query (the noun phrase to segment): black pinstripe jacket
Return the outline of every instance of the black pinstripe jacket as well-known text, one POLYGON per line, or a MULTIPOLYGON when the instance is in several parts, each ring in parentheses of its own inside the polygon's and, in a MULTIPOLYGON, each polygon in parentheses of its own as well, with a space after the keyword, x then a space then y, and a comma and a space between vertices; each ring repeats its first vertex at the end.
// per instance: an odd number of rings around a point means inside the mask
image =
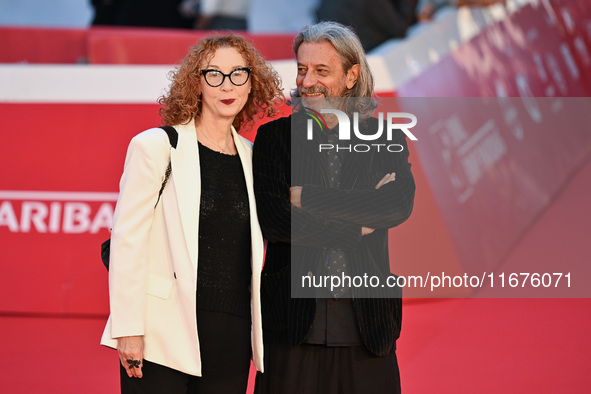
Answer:
MULTIPOLYGON (((290 291, 299 292, 297 279, 292 283, 290 278, 308 274, 324 275, 315 271, 323 257, 323 248, 336 248, 346 251, 350 275, 377 275, 384 278, 390 274, 388 251, 388 229, 404 222, 412 212, 415 186, 408 159, 408 153, 405 135, 397 129, 390 144, 400 144, 405 149, 399 153, 391 153, 382 148, 380 153, 350 153, 343 159, 340 190, 326 187, 327 171, 326 159, 317 149, 325 134, 315 129, 314 140, 305 140, 305 120, 298 114, 267 123, 258 129, 253 151, 254 185, 259 221, 268 243, 262 277, 262 311, 265 342, 301 343, 307 334, 314 318, 316 303, 314 298, 293 298, 290 291), (292 207, 290 203, 290 186, 302 186, 302 209, 292 207), (384 174, 396 172, 396 180, 376 190, 375 186, 384 174), (361 226, 377 229, 372 234, 361 237, 361 226)), ((376 298, 376 294, 362 288, 353 290, 353 305, 362 339, 367 348, 375 355, 383 355, 394 351, 396 340, 400 334, 402 306, 400 297, 392 297, 392 293, 380 293, 387 297, 376 298)), ((377 131, 378 120, 370 117, 366 124, 367 130, 377 131)), ((353 144, 361 141, 346 141, 353 144)))

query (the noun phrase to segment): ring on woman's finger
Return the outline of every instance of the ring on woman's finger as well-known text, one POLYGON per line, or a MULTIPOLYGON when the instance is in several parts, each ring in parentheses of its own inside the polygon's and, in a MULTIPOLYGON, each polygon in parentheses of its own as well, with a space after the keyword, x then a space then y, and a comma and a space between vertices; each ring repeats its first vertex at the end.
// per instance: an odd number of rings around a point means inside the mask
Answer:
POLYGON ((126 360, 129 365, 129 368, 135 368, 135 367, 139 368, 141 364, 141 360, 128 359, 126 360))

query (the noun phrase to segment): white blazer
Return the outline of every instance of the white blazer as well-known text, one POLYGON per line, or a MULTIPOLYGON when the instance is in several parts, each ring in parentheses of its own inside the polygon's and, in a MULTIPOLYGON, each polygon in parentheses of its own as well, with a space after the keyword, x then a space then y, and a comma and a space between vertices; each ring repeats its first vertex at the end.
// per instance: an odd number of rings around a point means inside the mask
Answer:
MULTIPOLYGON (((144 335, 144 359, 196 376, 201 376, 200 348, 196 319, 196 283, 198 263, 198 236, 201 186, 200 181, 200 165, 196 131, 194 122, 174 126, 178 133, 177 149, 171 149, 166 133, 160 128, 149 129, 137 135, 131 140, 126 156, 124 170, 120 183, 120 192, 114 215, 111 243, 109 282, 110 315, 101 340, 102 345, 117 348, 117 337, 144 335), (159 200, 156 204, 170 158, 173 171, 159 200)), ((260 282, 264 250, 262 234, 259 225, 253 188, 252 163, 252 144, 232 128, 235 144, 244 170, 250 207, 252 252, 251 305, 252 324, 251 335, 253 362, 258 371, 263 371, 263 344, 260 299, 260 282)))

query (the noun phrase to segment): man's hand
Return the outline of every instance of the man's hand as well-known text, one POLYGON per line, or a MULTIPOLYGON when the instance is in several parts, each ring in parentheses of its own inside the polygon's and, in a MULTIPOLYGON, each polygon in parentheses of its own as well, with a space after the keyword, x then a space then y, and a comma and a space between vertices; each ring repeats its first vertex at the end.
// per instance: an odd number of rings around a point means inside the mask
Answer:
POLYGON ((387 174, 379 181, 375 187, 376 190, 388 183, 395 180, 396 175, 393 171, 393 173, 387 174))
MULTIPOLYGON (((394 171, 393 173, 387 174, 376 184, 375 188, 376 190, 388 183, 395 180, 396 173, 395 175, 394 171)), ((362 229, 362 236, 368 235, 374 232, 376 230, 371 228, 363 226, 362 229)))
MULTIPOLYGON (((294 186, 290 188, 290 201, 292 205, 296 207, 301 208, 301 200, 302 186, 294 186)), ((388 183, 395 180, 396 175, 394 172, 387 174, 376 184, 375 188, 376 190, 388 183)), ((362 236, 368 235, 374 232, 376 230, 371 228, 363 226, 362 229, 362 236)))
POLYGON ((362 227, 362 236, 368 235, 374 232, 375 230, 375 229, 363 226, 362 227))
POLYGON ((294 187, 290 187, 290 201, 292 205, 298 208, 301 208, 301 200, 302 186, 292 186, 294 187))
POLYGON ((142 372, 143 358, 143 349, 144 345, 143 340, 143 336, 130 336, 128 337, 122 337, 118 338, 118 345, 117 349, 119 354, 121 364, 126 370, 129 377, 141 378, 143 376, 142 372))

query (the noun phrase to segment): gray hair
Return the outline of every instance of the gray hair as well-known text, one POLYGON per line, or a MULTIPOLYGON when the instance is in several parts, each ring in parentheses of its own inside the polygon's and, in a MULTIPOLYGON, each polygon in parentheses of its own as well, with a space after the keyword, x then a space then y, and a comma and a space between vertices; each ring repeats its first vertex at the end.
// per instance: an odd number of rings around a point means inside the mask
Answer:
MULTIPOLYGON (((347 90, 343 95, 344 97, 367 98, 364 100, 355 100, 351 109, 347 104, 347 112, 358 111, 364 113, 371 112, 377 105, 374 95, 374 80, 368 64, 362 44, 352 28, 348 27, 336 22, 328 22, 324 21, 316 24, 305 26, 294 39, 293 47, 296 57, 301 43, 309 43, 330 42, 339 54, 345 74, 355 64, 360 64, 360 72, 356 83, 352 88, 347 90)), ((295 97, 300 96, 296 90, 295 97)))

